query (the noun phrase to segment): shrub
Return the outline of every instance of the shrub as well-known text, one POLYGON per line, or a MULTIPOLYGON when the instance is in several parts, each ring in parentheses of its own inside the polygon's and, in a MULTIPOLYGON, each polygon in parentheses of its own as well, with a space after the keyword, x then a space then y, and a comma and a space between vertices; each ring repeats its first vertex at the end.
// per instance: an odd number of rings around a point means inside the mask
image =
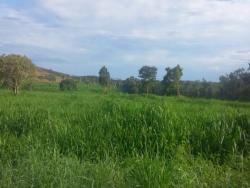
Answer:
POLYGON ((59 85, 60 90, 63 91, 67 90, 71 91, 73 90, 77 90, 77 85, 76 81, 75 81, 71 79, 64 79, 66 80, 62 80, 59 85))

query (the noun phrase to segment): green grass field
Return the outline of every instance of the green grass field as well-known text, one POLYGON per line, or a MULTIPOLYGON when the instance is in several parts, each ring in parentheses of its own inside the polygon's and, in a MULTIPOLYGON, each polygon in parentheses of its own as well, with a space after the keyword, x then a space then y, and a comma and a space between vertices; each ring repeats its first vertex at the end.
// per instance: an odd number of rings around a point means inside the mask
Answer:
POLYGON ((79 91, 73 92, 59 92, 56 84, 40 84, 35 86, 34 91, 30 92, 23 92, 18 96, 14 96, 8 91, 0 89, 0 187, 111 187, 153 187, 250 187, 250 103, 243 103, 212 100, 169 97, 129 95, 113 91, 104 94, 99 86, 81 86, 79 91))

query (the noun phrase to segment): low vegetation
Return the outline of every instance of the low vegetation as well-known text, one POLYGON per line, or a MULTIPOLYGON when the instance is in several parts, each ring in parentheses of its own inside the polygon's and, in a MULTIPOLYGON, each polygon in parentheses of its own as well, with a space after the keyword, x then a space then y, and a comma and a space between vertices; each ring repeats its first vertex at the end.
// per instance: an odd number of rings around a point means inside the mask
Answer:
POLYGON ((111 91, 104 96, 101 87, 80 85, 77 92, 58 92, 57 85, 40 84, 34 86, 33 92, 23 92, 17 97, 10 95, 8 91, 0 90, 0 187, 250 187, 250 104, 246 103, 206 100, 190 99, 182 97, 159 97, 151 95, 145 96, 124 94, 111 91))
POLYGON ((70 91, 77 90, 77 85, 76 81, 75 81, 72 79, 64 79, 66 80, 62 80, 59 85, 60 90, 63 91, 70 91))

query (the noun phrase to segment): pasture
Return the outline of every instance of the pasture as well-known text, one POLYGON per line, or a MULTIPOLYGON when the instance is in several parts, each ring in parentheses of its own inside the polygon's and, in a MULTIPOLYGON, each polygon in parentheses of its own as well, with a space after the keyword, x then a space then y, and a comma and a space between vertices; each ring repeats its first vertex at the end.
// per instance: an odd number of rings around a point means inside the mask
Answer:
POLYGON ((250 187, 250 104, 246 103, 178 97, 163 97, 151 95, 130 95, 112 91, 104 94, 102 88, 94 86, 81 85, 79 90, 74 92, 64 92, 58 91, 57 85, 50 84, 39 84, 34 87, 34 91, 30 92, 23 91, 18 97, 5 90, 0 90, 0 187, 140 187, 144 188, 155 187, 250 187))

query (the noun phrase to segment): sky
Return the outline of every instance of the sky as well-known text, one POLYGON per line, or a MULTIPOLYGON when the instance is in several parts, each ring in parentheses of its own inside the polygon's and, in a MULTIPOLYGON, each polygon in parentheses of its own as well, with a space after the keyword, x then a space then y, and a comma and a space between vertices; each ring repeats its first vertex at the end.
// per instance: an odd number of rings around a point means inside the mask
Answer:
POLYGON ((31 58, 36 65, 73 75, 97 75, 100 68, 106 65, 112 77, 124 79, 130 76, 138 76, 138 70, 145 65, 158 67, 157 79, 164 77, 166 67, 172 67, 178 64, 183 68, 183 80, 200 80, 204 78, 211 81, 218 81, 220 76, 241 67, 247 67, 250 60, 250 0, 120 0, 0 0, 0 54, 7 54, 11 53, 24 54, 31 58))

